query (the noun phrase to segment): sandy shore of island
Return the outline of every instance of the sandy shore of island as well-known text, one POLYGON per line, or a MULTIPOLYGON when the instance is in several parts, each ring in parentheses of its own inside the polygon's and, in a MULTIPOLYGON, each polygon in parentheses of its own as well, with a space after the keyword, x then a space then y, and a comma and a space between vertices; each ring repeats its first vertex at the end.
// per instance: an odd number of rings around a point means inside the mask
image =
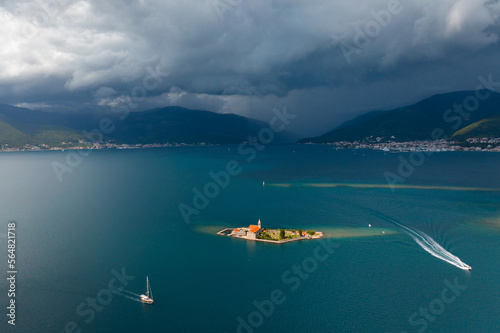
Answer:
MULTIPOLYGON (((379 237, 393 235, 401 233, 397 229, 373 227, 352 227, 344 226, 324 227, 320 227, 310 228, 316 230, 321 230, 323 236, 320 238, 326 238, 341 239, 354 238, 379 237)), ((217 225, 199 225, 195 226, 192 226, 192 230, 196 232, 217 236, 217 233, 227 228, 232 228, 231 226, 217 225)), ((261 242, 266 240, 257 240, 261 242)))
POLYGON ((327 227, 322 229, 324 234, 324 238, 333 238, 335 239, 350 238, 379 237, 397 234, 401 233, 398 230, 390 228, 366 227, 351 227, 339 226, 337 227, 327 227))

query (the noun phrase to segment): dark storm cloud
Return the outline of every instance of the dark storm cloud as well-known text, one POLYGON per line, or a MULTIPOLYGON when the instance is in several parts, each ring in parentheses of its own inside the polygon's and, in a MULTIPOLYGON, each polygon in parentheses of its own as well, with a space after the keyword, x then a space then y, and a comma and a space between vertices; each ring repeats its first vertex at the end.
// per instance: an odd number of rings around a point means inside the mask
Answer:
POLYGON ((2 102, 38 107, 54 105, 71 110, 103 109, 123 104, 136 86, 141 86, 150 68, 163 74, 159 87, 147 91, 147 97, 137 109, 166 105, 178 105, 221 112, 233 112, 265 120, 273 107, 285 104, 302 118, 299 130, 310 133, 328 129, 354 111, 395 106, 440 92, 462 89, 474 89, 477 75, 498 74, 497 65, 500 5, 495 1, 461 0, 382 1, 258 0, 162 1, 158 0, 100 1, 52 0, 48 1, 0 1, 2 29, 0 56, 0 98, 2 102))

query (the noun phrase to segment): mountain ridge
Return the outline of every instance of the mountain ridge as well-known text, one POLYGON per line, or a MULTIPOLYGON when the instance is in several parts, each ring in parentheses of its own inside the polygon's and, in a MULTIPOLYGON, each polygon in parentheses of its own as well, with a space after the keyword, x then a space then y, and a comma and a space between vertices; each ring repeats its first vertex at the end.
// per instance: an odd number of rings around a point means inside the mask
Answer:
MULTIPOLYGON (((75 114, 66 114, 21 108, 6 104, 0 104, 0 145, 19 148, 28 145, 66 147, 72 144, 85 142, 90 143, 85 134, 92 130, 96 131, 102 127, 102 121, 106 123, 108 130, 101 132, 103 141, 119 144, 157 144, 174 143, 195 144, 199 143, 214 144, 236 144, 248 140, 248 136, 256 136, 261 129, 270 126, 265 122, 233 114, 222 114, 201 110, 195 110, 174 106, 165 107, 119 115, 114 113, 95 114, 91 113, 75 114)), ((275 143, 296 141, 296 137, 289 132, 275 133, 275 143)))
MULTIPOLYGON (((389 110, 371 111, 356 117, 317 137, 300 139, 297 143, 330 143, 344 141, 369 141, 378 138, 382 140, 405 141, 431 140, 433 130, 438 129, 443 130, 444 137, 451 137, 456 132, 478 121, 491 117, 500 116, 500 94, 489 90, 490 96, 486 99, 478 102, 477 110, 469 112, 471 106, 463 104, 474 95, 476 91, 461 91, 435 95, 413 104, 389 110)), ((464 135, 460 139, 468 139, 464 135)))

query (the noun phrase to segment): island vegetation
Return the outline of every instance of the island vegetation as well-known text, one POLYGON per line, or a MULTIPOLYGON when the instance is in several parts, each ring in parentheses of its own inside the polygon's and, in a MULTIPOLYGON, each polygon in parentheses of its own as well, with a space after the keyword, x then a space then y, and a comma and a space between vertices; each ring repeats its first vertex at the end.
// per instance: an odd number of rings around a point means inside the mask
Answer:
POLYGON ((267 240, 278 241, 290 239, 297 239, 303 237, 311 237, 320 234, 315 231, 311 230, 304 231, 301 229, 263 229, 257 237, 257 239, 263 239, 267 240))

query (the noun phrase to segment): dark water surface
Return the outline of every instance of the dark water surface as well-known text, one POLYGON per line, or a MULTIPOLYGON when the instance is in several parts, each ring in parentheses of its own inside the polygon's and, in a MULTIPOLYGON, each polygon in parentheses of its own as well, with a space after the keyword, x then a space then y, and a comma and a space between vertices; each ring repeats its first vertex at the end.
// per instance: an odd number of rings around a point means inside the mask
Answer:
POLYGON ((1 237, 0 285, 2 313, 0 324, 3 332, 133 332, 500 332, 500 191, 484 191, 476 188, 500 189, 500 154, 464 152, 435 153, 427 157, 402 183, 429 188, 405 188, 335 187, 331 184, 387 184, 384 172, 398 173, 399 157, 409 158, 409 154, 393 154, 369 151, 335 150, 325 146, 291 146, 268 147, 249 163, 249 155, 239 154, 236 146, 171 148, 158 150, 94 151, 58 180, 52 166, 54 162, 65 163, 69 152, 1 153, 0 158, 0 233, 7 233, 7 221, 16 221, 16 327, 7 324, 7 239, 1 237), (222 226, 243 226, 256 223, 259 218, 265 227, 313 228, 333 237, 323 241, 306 241, 280 245, 250 242, 214 235, 222 226), (187 224, 177 207, 182 203, 193 208, 194 187, 203 192, 205 185, 213 181, 209 172, 220 173, 232 159, 236 161, 242 172, 231 177, 227 186, 213 190, 187 224), (460 269, 430 254, 388 219, 424 233, 473 268, 471 272, 460 269), (134 295, 145 292, 146 274, 150 280, 155 301, 153 305, 141 304, 134 295), (109 292, 110 282, 113 287, 126 289, 118 294, 109 292), (436 190, 435 186, 454 187, 436 190))

